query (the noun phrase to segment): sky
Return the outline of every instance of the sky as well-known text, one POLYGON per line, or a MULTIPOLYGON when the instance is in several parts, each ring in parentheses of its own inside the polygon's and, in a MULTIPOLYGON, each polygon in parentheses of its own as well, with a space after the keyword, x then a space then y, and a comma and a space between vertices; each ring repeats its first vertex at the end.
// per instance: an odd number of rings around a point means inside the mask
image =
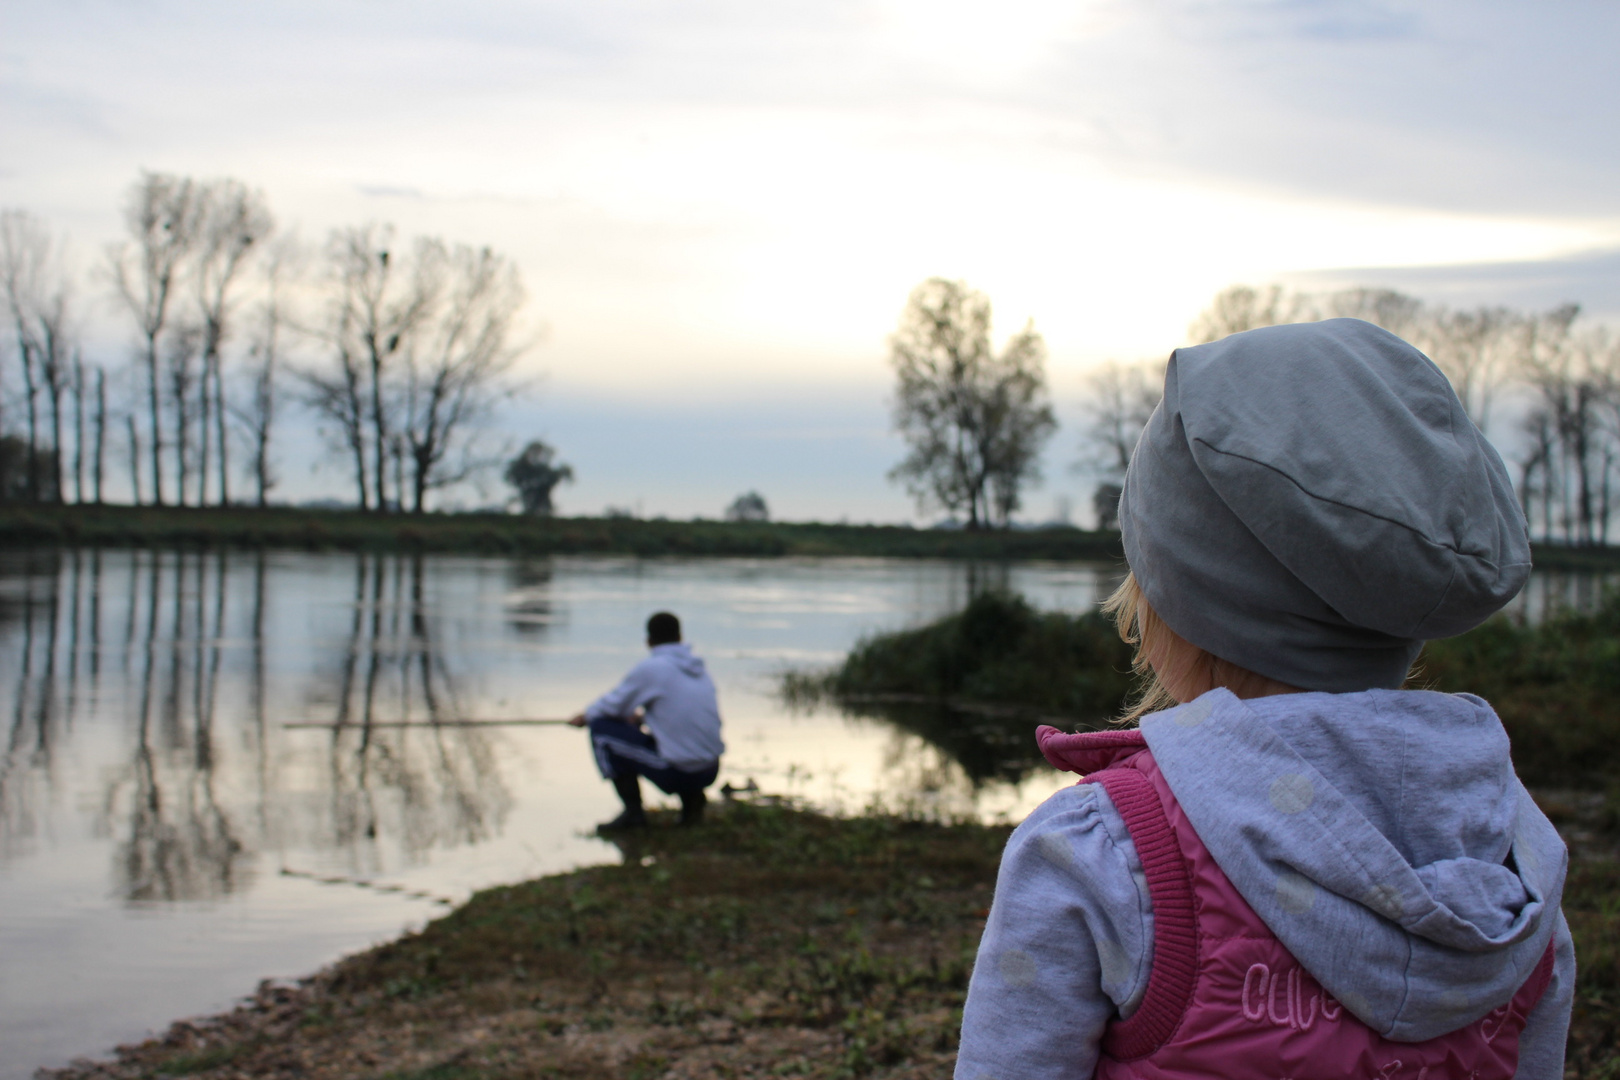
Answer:
MULTIPOLYGON (((889 428, 886 343, 911 288, 934 274, 967 281, 994 302, 997 341, 1032 320, 1049 344, 1048 379, 1061 421, 1024 516, 1038 521, 1085 502, 1091 479, 1074 473, 1086 370, 1103 361, 1165 357, 1214 293, 1233 283, 1389 285, 1444 304, 1580 302, 1593 319, 1620 318, 1620 90, 1620 7, 1605 3, 1306 0, 1005 0, 997 5, 896 0, 747 3, 345 2, 0 1, 0 206, 30 209, 67 235, 86 277, 80 309, 91 348, 122 364, 132 333, 91 271, 119 232, 121 200, 142 169, 243 180, 264 190, 280 224, 313 244, 336 227, 386 220, 403 232, 491 246, 516 260, 528 290, 523 381, 491 436, 517 443, 539 435, 554 443, 579 479, 558 492, 561 511, 716 516, 735 494, 757 488, 779 518, 930 522, 885 475, 904 450, 889 428)), ((282 443, 283 497, 347 493, 342 470, 318 463, 306 422, 293 420, 282 443)), ((503 497, 495 484, 457 496, 470 503, 503 497)))

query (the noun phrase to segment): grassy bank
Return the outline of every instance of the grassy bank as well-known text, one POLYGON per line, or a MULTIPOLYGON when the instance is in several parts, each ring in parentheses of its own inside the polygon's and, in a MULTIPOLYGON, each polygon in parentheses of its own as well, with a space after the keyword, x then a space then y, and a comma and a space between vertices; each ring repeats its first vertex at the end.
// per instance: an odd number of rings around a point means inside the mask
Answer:
POLYGON ((425 1080, 561 1077, 939 1077, 950 1073, 965 986, 1007 829, 969 825, 932 825, 877 816, 838 820, 776 807, 731 805, 698 831, 657 828, 622 842, 626 862, 483 892, 421 932, 352 958, 296 988, 265 988, 249 1003, 226 1016, 176 1025, 165 1037, 124 1049, 115 1063, 56 1072, 58 1078, 223 1077, 379 1078, 425 1080))
MULTIPOLYGON (((1074 727, 1101 725, 1120 712, 1131 688, 1130 653, 1106 618, 1093 611, 1077 615, 1035 612, 1022 598, 991 592, 976 597, 964 611, 919 628, 867 638, 832 671, 789 674, 782 687, 789 700, 806 703, 826 696, 854 712, 879 715, 925 735, 952 752, 973 778, 1017 778, 1038 761, 1029 732, 1036 721, 1074 727)), ((1620 818, 1620 595, 1592 614, 1565 614, 1534 626, 1520 626, 1500 617, 1460 637, 1428 643, 1409 685, 1447 692, 1471 691, 1491 701, 1512 738, 1515 766, 1530 787, 1606 792, 1608 812, 1620 818)))
MULTIPOLYGON (((538 554, 601 554, 719 556, 853 556, 995 560, 1121 560, 1119 534, 1065 528, 965 531, 885 526, 802 523, 649 520, 625 518, 531 518, 502 514, 377 515, 353 511, 288 508, 163 508, 116 506, 29 506, 0 504, 0 546, 58 545, 127 547, 254 548, 538 554)), ((1538 544, 1535 553, 1537 567, 1575 571, 1620 570, 1620 548, 1577 548, 1538 544)))
POLYGON ((534 518, 500 514, 378 515, 351 511, 280 508, 193 509, 110 506, 21 507, 0 505, 0 544, 17 547, 49 545, 453 552, 500 554, 623 554, 645 556, 845 556, 1064 560, 1113 559, 1119 556, 1118 535, 1069 529, 982 531, 916 529, 897 526, 649 520, 622 518, 534 518))
POLYGON ((1491 701, 1511 736, 1516 768, 1529 786, 1608 789, 1615 814, 1620 814, 1620 716, 1620 595, 1615 595, 1593 614, 1567 614, 1534 626, 1520 626, 1499 617, 1464 635, 1427 644, 1412 682, 1447 692, 1467 691, 1491 701))
MULTIPOLYGON (((55 1072, 57 1080, 129 1080, 161 1077, 420 1080, 514 1080, 518 1078, 939 1077, 950 1075, 966 984, 1006 828, 936 825, 872 816, 838 820, 780 808, 735 806, 699 831, 658 828, 625 844, 625 865, 590 869, 484 892, 424 930, 342 962, 296 987, 266 987, 232 1014, 176 1024, 165 1036, 122 1049, 115 1061, 55 1072)), ((1580 998, 1571 1040, 1570 1077, 1610 1077, 1620 1070, 1615 1034, 1620 1002, 1620 862, 1589 860, 1577 865, 1564 900, 1582 957, 1580 998)))

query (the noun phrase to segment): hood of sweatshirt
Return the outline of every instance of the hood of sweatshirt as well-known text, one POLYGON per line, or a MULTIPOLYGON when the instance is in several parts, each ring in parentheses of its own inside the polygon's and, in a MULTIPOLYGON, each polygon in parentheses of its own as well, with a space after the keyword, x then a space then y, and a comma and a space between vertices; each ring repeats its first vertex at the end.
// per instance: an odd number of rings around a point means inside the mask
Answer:
POLYGON ((662 644, 652 648, 651 655, 672 664, 679 672, 689 677, 701 677, 706 671, 703 660, 692 653, 689 645, 683 642, 662 644))
POLYGON ((1340 1002, 1381 1035, 1400 1041, 1424 1041, 1464 1026, 1507 1002, 1536 967, 1554 931, 1567 864, 1566 846, 1513 773, 1506 734, 1491 708, 1479 697, 1416 691, 1291 694, 1245 701, 1218 689, 1184 705, 1142 719, 1141 731, 1168 783, 1202 840, 1234 885, 1296 959, 1340 1002))

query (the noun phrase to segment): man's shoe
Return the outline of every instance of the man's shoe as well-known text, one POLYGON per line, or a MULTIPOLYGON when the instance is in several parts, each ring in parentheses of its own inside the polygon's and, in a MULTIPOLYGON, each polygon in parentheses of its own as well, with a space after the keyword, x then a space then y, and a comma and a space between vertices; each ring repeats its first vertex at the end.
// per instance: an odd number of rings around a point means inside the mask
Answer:
POLYGON ((640 809, 627 809, 613 820, 598 825, 596 831, 600 833, 635 830, 647 827, 648 821, 644 811, 640 809))
POLYGON ((707 801, 706 795, 700 791, 694 794, 685 794, 681 795, 682 808, 679 820, 679 825, 685 827, 695 826, 701 823, 707 801))

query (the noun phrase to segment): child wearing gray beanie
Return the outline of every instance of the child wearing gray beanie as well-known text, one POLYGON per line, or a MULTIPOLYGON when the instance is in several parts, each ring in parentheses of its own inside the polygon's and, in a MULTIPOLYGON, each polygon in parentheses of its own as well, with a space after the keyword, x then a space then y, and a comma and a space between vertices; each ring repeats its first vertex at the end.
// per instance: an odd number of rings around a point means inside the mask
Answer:
POLYGON ((1521 589, 1531 567, 1527 528, 1500 458, 1465 414, 1444 375, 1412 345, 1365 321, 1339 319, 1250 331, 1172 354, 1162 401, 1143 432, 1127 472, 1119 515, 1130 575, 1109 604, 1148 681, 1134 729, 1095 733, 1037 732, 1045 757, 1084 778, 1042 804, 1010 838, 965 1007, 957 1077, 1059 1078, 1160 1076, 1463 1078, 1561 1078, 1574 981, 1573 944, 1559 906, 1568 853, 1513 772, 1505 731, 1483 699, 1401 688, 1424 640, 1463 633, 1496 612, 1521 589))

